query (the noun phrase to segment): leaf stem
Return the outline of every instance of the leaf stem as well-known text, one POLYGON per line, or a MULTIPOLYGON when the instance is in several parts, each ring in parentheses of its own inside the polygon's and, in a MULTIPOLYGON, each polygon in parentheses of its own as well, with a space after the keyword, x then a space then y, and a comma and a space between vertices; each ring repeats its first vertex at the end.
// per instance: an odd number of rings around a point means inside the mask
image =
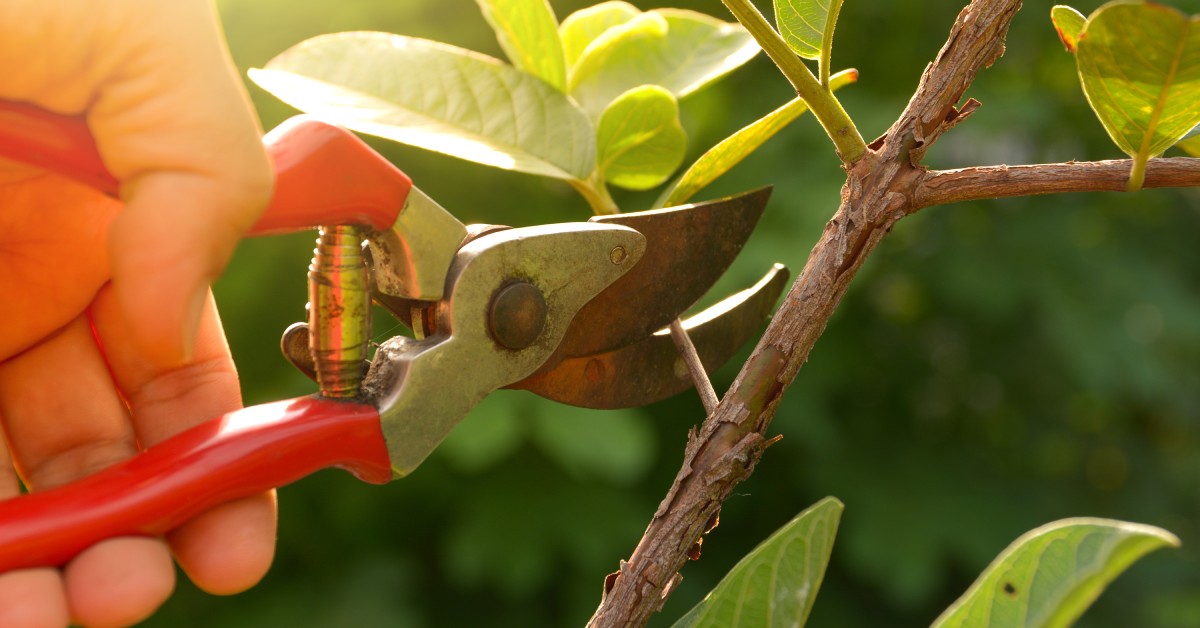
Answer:
POLYGON ((604 181, 603 174, 600 169, 596 169, 587 180, 569 179, 568 183, 585 198, 595 215, 611 215, 620 213, 620 209, 612 198, 604 181))
POLYGON ((822 41, 822 45, 818 61, 820 81, 821 86, 828 88, 830 81, 831 56, 833 36, 843 0, 831 0, 829 11, 826 20, 826 26, 822 41))
POLYGON ((823 86, 804 63, 791 49, 750 0, 721 0, 741 24, 746 28, 794 87, 798 95, 805 100, 833 143, 840 158, 847 166, 856 162, 866 153, 866 144, 853 122, 827 84, 823 86))
POLYGON ((1132 160, 1132 166, 1130 170, 1129 177, 1126 187, 1126 191, 1131 192, 1139 191, 1143 186, 1145 178, 1148 159, 1147 155, 1140 153, 1132 160))

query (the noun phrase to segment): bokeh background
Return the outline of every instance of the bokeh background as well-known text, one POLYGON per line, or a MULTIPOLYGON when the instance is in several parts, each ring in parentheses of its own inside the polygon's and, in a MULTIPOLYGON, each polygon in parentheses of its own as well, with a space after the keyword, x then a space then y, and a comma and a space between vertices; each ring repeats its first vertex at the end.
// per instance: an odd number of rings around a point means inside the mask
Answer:
MULTIPOLYGON (((1034 527, 1065 516, 1102 516, 1161 525, 1183 538, 1183 550, 1153 553, 1116 582, 1081 623, 1087 626, 1200 626, 1200 191, 1154 190, 1132 195, 1095 193, 974 203, 929 209, 901 222, 860 274, 780 409, 771 432, 785 435, 727 505, 699 560, 684 568, 684 581, 652 625, 667 626, 701 598, 742 555, 805 507, 829 494, 847 504, 832 563, 810 622, 814 626, 921 626, 934 619, 1013 538, 1034 527)), ((563 626, 583 624, 598 602, 602 580, 632 549, 679 467, 686 433, 704 414, 693 393, 643 409, 613 412, 585 411, 545 402, 526 393, 502 391, 490 397, 412 477, 384 487, 362 485, 340 471, 325 471, 281 491, 277 564, 259 587, 229 599, 208 596, 185 584, 148 626, 563 626)), ((1006 54, 968 93, 984 103, 982 110, 941 140, 927 158, 932 167, 1121 158, 1084 102, 1071 56, 1060 47, 1048 19, 1051 2, 1028 1, 1013 25, 1006 54)), ((492 34, 471 0, 218 0, 235 60, 244 72, 310 35, 368 28, 435 39, 502 57, 492 34)), ((702 195, 712 197, 771 183, 777 189, 763 222, 714 298, 750 284, 776 260, 797 271, 837 203, 842 172, 821 129, 806 116, 702 195)), ((284 363, 276 344, 281 329, 302 317, 310 234, 244 242, 216 291, 249 404, 309 393, 314 387, 284 363)), ((963 0, 850 0, 842 10, 834 50, 835 68, 858 67, 862 79, 840 93, 867 140, 880 135, 905 105, 925 64, 934 57, 963 0)), ((587 219, 588 207, 564 184, 469 164, 382 141, 372 142, 463 221, 521 225, 587 219)), ((762 54, 740 71, 682 103, 691 157, 790 98, 789 86, 762 54)), ((295 113, 263 91, 250 87, 266 129, 295 113)), ((655 193, 615 195, 627 211, 648 207, 655 193)), ((731 19, 718 0, 672 4, 731 19)), ((736 375, 736 362, 714 375, 719 391, 736 375)), ((585 3, 551 0, 560 19, 585 3)), ((381 339, 399 332, 384 318, 375 331, 381 339)), ((1075 5, 1087 14, 1101 2, 1085 0, 1075 5)), ((1196 0, 1174 0, 1196 13, 1196 0)))

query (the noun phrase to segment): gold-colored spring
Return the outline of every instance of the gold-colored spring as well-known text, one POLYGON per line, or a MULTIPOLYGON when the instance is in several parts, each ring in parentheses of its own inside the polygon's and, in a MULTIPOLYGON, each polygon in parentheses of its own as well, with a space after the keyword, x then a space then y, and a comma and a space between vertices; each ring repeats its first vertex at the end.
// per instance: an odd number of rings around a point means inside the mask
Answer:
POLYGON ((362 238, 357 228, 350 226, 321 226, 309 273, 309 344, 321 395, 332 398, 350 398, 358 396, 364 373, 364 364, 368 357, 371 303, 368 270, 361 249, 362 238))

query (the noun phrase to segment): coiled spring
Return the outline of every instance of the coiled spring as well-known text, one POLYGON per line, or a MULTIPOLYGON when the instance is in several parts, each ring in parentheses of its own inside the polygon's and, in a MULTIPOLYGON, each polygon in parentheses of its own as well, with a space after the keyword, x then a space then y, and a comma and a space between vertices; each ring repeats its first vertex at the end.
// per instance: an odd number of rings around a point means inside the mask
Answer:
POLYGON ((352 398, 358 395, 364 374, 368 351, 371 303, 368 270, 362 252, 362 237, 357 227, 349 226, 327 226, 320 229, 314 256, 309 268, 309 345, 321 394, 331 398, 352 398))

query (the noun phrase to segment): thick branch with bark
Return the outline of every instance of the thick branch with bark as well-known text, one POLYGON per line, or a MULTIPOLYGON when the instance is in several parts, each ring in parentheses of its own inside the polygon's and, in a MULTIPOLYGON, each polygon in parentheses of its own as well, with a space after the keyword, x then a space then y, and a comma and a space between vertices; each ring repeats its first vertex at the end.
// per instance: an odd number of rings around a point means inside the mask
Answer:
MULTIPOLYGON (((699 429, 690 432, 682 467, 630 558, 605 580, 605 594, 589 626, 641 626, 659 609, 681 577, 679 572, 737 484, 748 477, 771 441, 764 436, 784 391, 791 384, 864 261, 899 219, 924 207, 965 200, 1056 192, 1124 189, 1129 170, 1129 161, 986 167, 947 171, 928 171, 920 165, 921 158, 937 139, 980 105, 972 99, 957 107, 978 72, 1002 56, 1008 27, 1021 4, 1021 0, 973 0, 959 15, 942 50, 925 71, 913 97, 889 131, 870 145, 868 152, 848 168, 840 205, 758 345, 721 402, 699 429)), ((1200 160, 1164 159, 1151 162, 1146 186, 1200 186, 1200 160)))

